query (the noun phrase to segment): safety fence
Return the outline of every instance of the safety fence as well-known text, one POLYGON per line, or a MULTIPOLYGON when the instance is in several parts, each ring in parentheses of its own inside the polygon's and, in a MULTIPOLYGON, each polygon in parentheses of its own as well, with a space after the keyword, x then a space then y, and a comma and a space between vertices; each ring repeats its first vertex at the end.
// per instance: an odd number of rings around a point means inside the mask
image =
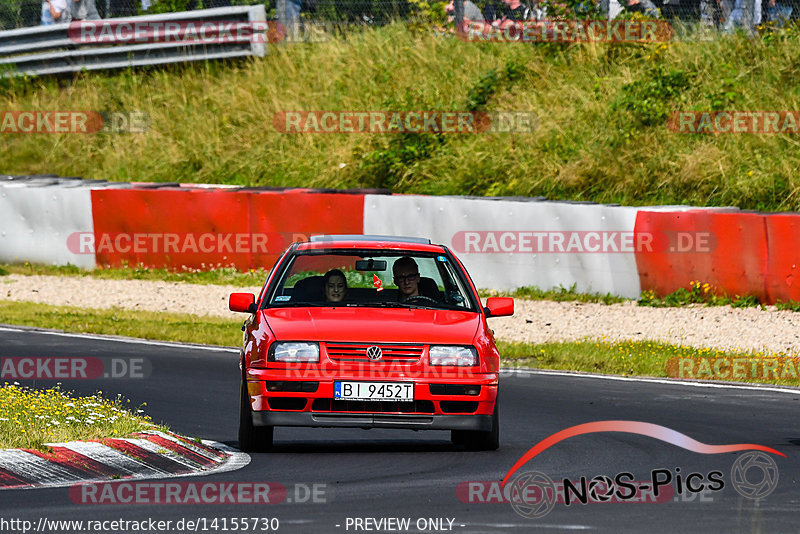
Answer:
MULTIPOLYGON (((639 13, 648 18, 661 18, 671 22, 692 23, 725 31, 739 27, 751 29, 760 24, 785 24, 796 20, 800 14, 800 0, 597 0, 588 2, 581 0, 474 0, 465 5, 465 13, 474 20, 477 16, 486 21, 490 22, 508 17, 527 20, 558 17, 576 18, 615 17, 628 13, 639 13)), ((83 0, 94 2, 100 18, 129 17, 140 15, 246 5, 263 5, 270 20, 292 21, 295 16, 302 21, 369 24, 385 24, 392 20, 420 20, 443 23, 450 12, 459 10, 458 6, 446 1, 420 0, 270 0, 266 2, 262 0, 83 0)), ((0 30, 36 26, 42 22, 44 0, 3 0, 0 4, 0 30)))
POLYGON ((5 31, 0 31, 0 70, 5 76, 54 74, 93 70, 158 65, 179 62, 237 58, 251 56, 264 56, 266 52, 267 23, 264 6, 258 5, 247 7, 232 7, 177 13, 131 17, 119 23, 111 21, 84 21, 5 31))
POLYGON ((800 213, 766 214, 729 208, 696 208, 684 206, 635 207, 513 198, 438 197, 390 194, 380 190, 259 189, 190 184, 132 184, 37 176, 0 178, 0 262, 32 262, 85 267, 135 265, 183 270, 233 266, 239 269, 270 268, 288 245, 316 234, 365 234, 427 237, 451 248, 467 267, 478 287, 501 289, 534 286, 544 289, 575 286, 578 291, 607 293, 636 299, 645 289, 662 296, 699 279, 730 295, 755 295, 761 302, 800 301, 800 213))

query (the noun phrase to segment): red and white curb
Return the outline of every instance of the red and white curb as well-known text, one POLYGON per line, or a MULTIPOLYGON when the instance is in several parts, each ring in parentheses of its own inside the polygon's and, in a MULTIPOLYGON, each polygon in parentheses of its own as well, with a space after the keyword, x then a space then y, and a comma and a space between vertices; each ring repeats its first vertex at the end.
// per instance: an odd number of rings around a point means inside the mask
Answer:
POLYGON ((46 452, 27 449, 12 449, 0 450, 0 489, 15 489, 69 486, 81 482, 160 478, 203 475, 240 469, 250 462, 250 456, 221 443, 211 441, 195 442, 180 435, 153 430, 140 432, 126 438, 111 438, 95 441, 82 441, 47 444, 52 451, 46 452))

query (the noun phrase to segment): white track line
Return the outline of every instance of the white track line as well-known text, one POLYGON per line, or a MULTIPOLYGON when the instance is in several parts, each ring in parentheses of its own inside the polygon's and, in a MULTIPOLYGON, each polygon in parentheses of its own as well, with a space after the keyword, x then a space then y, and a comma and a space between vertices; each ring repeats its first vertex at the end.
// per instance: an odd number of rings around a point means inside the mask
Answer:
POLYGON ((643 382, 669 385, 708 388, 717 388, 742 389, 756 391, 764 391, 800 395, 800 388, 792 389, 788 387, 784 387, 780 388, 771 386, 743 385, 724 383, 713 383, 698 381, 671 379, 665 379, 641 377, 625 377, 613 375, 604 375, 575 372, 533 369, 507 368, 501 368, 500 375, 511 376, 516 374, 537 375, 549 375, 569 377, 588 378, 622 381, 643 382))
POLYGON ((49 330, 34 328, 18 328, 6 326, 0 326, 0 331, 5 331, 21 333, 32 333, 86 339, 110 341, 133 344, 139 344, 180 348, 185 348, 211 351, 234 352, 240 352, 237 348, 219 346, 195 344, 175 342, 155 341, 119 336, 69 333, 53 330, 49 330))

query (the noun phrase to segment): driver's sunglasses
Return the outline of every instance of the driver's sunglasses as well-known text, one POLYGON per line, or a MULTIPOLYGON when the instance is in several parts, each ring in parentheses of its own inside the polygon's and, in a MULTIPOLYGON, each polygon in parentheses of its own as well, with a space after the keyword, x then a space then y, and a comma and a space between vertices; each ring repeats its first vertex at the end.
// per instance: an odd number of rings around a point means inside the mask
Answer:
POLYGON ((416 273, 412 274, 398 276, 395 276, 394 279, 395 282, 400 282, 411 281, 419 277, 419 273, 416 273))

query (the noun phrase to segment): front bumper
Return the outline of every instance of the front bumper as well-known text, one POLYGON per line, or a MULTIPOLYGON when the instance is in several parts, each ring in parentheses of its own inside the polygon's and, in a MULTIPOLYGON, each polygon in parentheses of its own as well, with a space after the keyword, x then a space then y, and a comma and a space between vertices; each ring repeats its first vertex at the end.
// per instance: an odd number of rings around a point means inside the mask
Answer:
POLYGON ((492 415, 430 415, 381 413, 377 414, 325 413, 270 411, 253 412, 253 425, 258 426, 287 426, 320 427, 381 428, 411 429, 418 430, 469 430, 490 431, 492 427, 492 415))
POLYGON ((498 373, 474 374, 461 373, 459 377, 427 375, 413 377, 399 373, 393 376, 382 376, 379 382, 410 382, 414 384, 414 400, 406 403, 386 402, 337 401, 334 397, 334 384, 336 380, 359 381, 375 381, 375 377, 357 373, 340 373, 335 376, 307 375, 301 380, 294 380, 281 370, 263 369, 249 369, 247 374, 253 424, 259 426, 382 428, 448 430, 471 430, 488 431, 492 429, 492 416, 497 396, 498 373), (273 391, 266 387, 278 380, 285 388, 281 391, 273 391), (476 389, 467 395, 464 387, 476 389))

